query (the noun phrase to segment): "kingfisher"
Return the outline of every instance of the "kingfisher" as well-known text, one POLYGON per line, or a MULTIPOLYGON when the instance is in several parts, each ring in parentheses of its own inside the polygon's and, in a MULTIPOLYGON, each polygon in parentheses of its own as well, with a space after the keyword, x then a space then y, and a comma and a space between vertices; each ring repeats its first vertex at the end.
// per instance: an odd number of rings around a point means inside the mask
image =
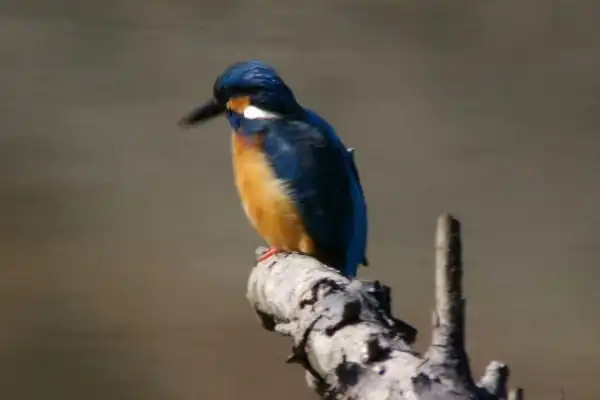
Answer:
POLYGON ((315 112, 300 105, 292 91, 273 67, 261 61, 252 60, 239 62, 229 66, 216 79, 210 100, 180 119, 179 126, 186 128, 224 114, 232 129, 232 152, 234 181, 246 215, 252 226, 270 247, 261 260, 282 252, 295 252, 311 256, 351 278, 356 276, 358 267, 369 265, 366 255, 367 241, 367 210, 362 186, 351 149, 347 149, 330 124, 315 112))

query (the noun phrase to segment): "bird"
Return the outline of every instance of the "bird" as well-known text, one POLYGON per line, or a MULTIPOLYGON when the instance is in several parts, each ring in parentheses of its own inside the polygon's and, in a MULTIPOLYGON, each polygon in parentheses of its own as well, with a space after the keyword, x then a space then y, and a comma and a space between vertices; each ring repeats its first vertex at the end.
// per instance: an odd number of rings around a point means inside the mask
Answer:
POLYGON ((294 252, 310 256, 350 278, 356 278, 358 267, 370 265, 366 255, 368 226, 366 201, 352 150, 346 147, 331 125, 316 112, 301 105, 290 88, 273 66, 257 59, 230 64, 215 80, 211 96, 205 103, 186 114, 178 123, 181 128, 188 128, 224 114, 232 129, 231 145, 234 181, 246 216, 252 226, 268 245, 269 249, 259 261, 279 253, 294 252))

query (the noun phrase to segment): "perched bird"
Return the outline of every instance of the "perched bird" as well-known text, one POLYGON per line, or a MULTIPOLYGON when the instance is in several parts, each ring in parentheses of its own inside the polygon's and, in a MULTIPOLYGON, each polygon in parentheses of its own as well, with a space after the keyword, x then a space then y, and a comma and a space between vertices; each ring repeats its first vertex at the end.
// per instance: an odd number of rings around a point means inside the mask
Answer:
POLYGON ((367 216, 365 199, 353 157, 327 122, 313 111, 303 108, 297 101, 293 93, 273 67, 259 61, 244 61, 229 66, 216 80, 210 100, 180 120, 180 126, 187 127, 224 113, 233 129, 232 140, 232 152, 235 181, 245 212, 252 225, 270 247, 267 257, 279 252, 294 251, 312 256, 349 277, 355 277, 359 265, 369 265, 366 257, 367 237, 367 216))

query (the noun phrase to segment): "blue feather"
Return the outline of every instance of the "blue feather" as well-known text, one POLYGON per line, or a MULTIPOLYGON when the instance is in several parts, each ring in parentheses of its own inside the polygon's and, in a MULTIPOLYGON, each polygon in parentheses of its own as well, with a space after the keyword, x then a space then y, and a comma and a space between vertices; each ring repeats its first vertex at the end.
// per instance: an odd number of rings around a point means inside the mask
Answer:
POLYGON ((354 206, 354 228, 355 236, 353 241, 350 246, 357 253, 350 258, 361 257, 360 262, 363 266, 368 266, 369 264, 366 254, 368 232, 367 211, 364 193, 360 180, 360 178, 353 155, 349 153, 347 149, 339 138, 330 124, 321 117, 314 111, 305 109, 308 119, 311 123, 320 127, 336 146, 336 147, 344 151, 346 162, 346 167, 347 173, 351 174, 351 196, 354 206))
POLYGON ((308 110, 306 120, 294 120, 280 119, 263 122, 264 150, 278 178, 286 181, 291 190, 291 195, 308 233, 315 243, 317 251, 324 261, 347 276, 355 277, 358 265, 365 262, 367 224, 365 205, 361 188, 351 158, 343 144, 326 122, 308 110))

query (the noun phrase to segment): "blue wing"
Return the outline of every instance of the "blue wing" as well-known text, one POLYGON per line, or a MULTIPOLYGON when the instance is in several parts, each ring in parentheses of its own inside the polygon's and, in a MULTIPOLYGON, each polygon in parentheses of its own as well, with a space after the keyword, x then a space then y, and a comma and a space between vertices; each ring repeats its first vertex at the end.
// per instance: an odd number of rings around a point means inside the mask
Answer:
POLYGON ((338 147, 342 148, 348 152, 350 169, 354 179, 354 185, 352 185, 352 197, 354 200, 355 224, 354 228, 357 235, 353 244, 356 248, 357 254, 362 255, 361 262, 363 266, 368 266, 369 262, 366 254, 368 226, 366 204, 358 170, 355 161, 353 153, 349 152, 335 133, 334 129, 321 117, 316 113, 311 110, 305 109, 308 119, 312 124, 321 128, 325 133, 338 147))
POLYGON ((309 113, 309 121, 291 120, 272 120, 264 126, 264 150, 278 177, 286 181, 290 186, 294 200, 308 233, 316 244, 317 250, 327 263, 348 276, 355 276, 358 265, 366 261, 366 208, 361 187, 351 156, 341 142, 325 122, 314 115, 309 113))

